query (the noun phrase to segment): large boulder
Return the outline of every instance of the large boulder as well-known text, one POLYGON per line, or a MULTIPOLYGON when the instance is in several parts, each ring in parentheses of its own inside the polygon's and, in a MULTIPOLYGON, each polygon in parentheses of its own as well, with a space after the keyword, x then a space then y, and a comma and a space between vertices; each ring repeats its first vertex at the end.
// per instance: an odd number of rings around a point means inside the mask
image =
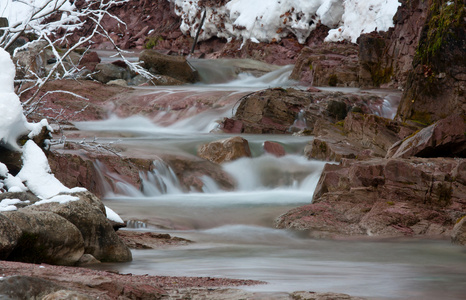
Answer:
POLYGON ((15 248, 8 257, 9 260, 37 263, 44 263, 64 265, 72 265, 76 263, 84 253, 84 242, 81 234, 77 227, 62 217, 51 212, 43 211, 44 212, 21 209, 19 211, 5 212, 4 215, 13 223, 20 228, 22 233, 15 248))
POLYGON ((21 229, 14 223, 2 214, 0 214, 0 260, 5 260, 17 245, 22 233, 21 229))
POLYGON ((93 73, 92 78, 98 81, 103 83, 107 83, 114 80, 122 79, 124 80, 131 79, 131 77, 127 69, 115 64, 109 63, 98 63, 95 67, 95 73, 93 73))
POLYGON ((142 66, 154 74, 163 75, 169 76, 186 83, 193 83, 198 81, 198 74, 196 70, 188 63, 185 57, 173 56, 165 55, 158 52, 154 50, 145 50, 140 54, 139 59, 142 66))
POLYGON ((309 158, 331 161, 340 161, 344 158, 352 158, 365 159, 369 157, 384 157, 391 146, 413 132, 416 128, 402 123, 374 115, 351 112, 349 112, 344 121, 336 124, 331 123, 324 120, 317 121, 314 125, 313 134, 316 137, 305 147, 304 154, 309 158))
POLYGON ((79 230, 82 236, 84 243, 84 253, 93 255, 97 259, 104 262, 120 262, 131 261, 132 257, 131 253, 127 246, 120 240, 106 216, 104 204, 96 196, 89 192, 75 193, 74 195, 79 197, 79 200, 69 202, 62 204, 55 202, 38 205, 30 206, 22 210, 35 211, 43 211, 52 212, 64 218, 76 226, 79 230))
POLYGON ((386 157, 403 158, 408 158, 412 156, 423 157, 466 157, 466 118, 460 115, 454 114, 431 125, 423 129, 406 139, 401 143, 393 145, 386 157))
POLYGON ((312 236, 321 237, 332 237, 346 235, 401 236, 407 235, 449 236, 457 219, 463 216, 466 209, 464 198, 466 187, 463 180, 458 180, 456 175, 464 173, 465 159, 438 158, 434 159, 417 158, 413 159, 382 159, 378 158, 362 161, 344 159, 340 165, 326 165, 315 191, 312 204, 294 209, 281 216, 277 221, 278 228, 290 228, 309 231, 312 236))
POLYGON ((247 140, 241 137, 234 137, 212 142, 201 146, 198 151, 198 156, 199 156, 212 162, 220 164, 220 163, 232 161, 244 157, 251 157, 251 153, 248 142, 247 140))

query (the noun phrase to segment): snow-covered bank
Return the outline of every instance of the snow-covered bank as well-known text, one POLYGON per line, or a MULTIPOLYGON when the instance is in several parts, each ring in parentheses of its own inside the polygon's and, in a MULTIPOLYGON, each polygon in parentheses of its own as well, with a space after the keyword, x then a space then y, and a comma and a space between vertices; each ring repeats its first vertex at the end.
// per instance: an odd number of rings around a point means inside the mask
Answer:
MULTIPOLYGON (((15 176, 9 173, 8 168, 0 161, 0 194, 3 190, 11 192, 23 192, 29 190, 43 200, 60 202, 77 200, 77 197, 65 196, 55 197, 60 193, 71 193, 87 190, 83 188, 69 189, 59 182, 51 172, 46 156, 38 146, 31 140, 27 141, 24 147, 20 148, 16 142, 19 136, 26 134, 31 138, 40 133, 43 127, 47 127, 51 130, 46 119, 38 123, 28 123, 23 113, 22 107, 18 97, 14 91, 14 86, 13 82, 15 74, 15 67, 8 53, 2 48, 0 48, 0 66, 2 70, 0 73, 0 110, 2 113, 2 118, 0 118, 0 145, 5 148, 22 152, 23 167, 19 173, 15 176)), ((12 203, 7 201, 4 203, 0 201, 0 210, 12 210, 12 203)))
MULTIPOLYGON (((234 38, 256 42, 274 42, 291 34, 295 35, 300 43, 304 43, 312 30, 316 28, 317 23, 321 23, 333 29, 327 37, 325 41, 337 41, 348 40, 355 42, 361 33, 366 33, 376 30, 385 31, 393 25, 393 17, 400 3, 396 0, 369 0, 365 1, 357 0, 259 0, 255 1, 243 0, 231 0, 223 6, 213 7, 206 7, 206 18, 200 38, 203 41, 215 36, 230 39, 234 38)), ((199 5, 199 0, 170 0, 176 4, 176 13, 181 16, 182 20, 181 30, 186 34, 195 36, 204 8, 199 5)))

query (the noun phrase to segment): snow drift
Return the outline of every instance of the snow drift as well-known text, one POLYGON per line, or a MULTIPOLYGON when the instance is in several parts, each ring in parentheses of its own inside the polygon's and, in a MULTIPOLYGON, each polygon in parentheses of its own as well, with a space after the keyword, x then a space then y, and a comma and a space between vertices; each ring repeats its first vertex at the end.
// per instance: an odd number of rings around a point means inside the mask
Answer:
MULTIPOLYGON (((206 7, 206 19, 199 39, 206 40, 215 36, 230 40, 234 38, 256 42, 274 42, 291 34, 295 35, 300 43, 304 44, 311 31, 315 29, 317 24, 321 23, 333 29, 329 33, 325 41, 336 41, 349 40, 355 43, 360 34, 376 30, 385 31, 393 25, 393 17, 401 3, 396 0, 260 0, 253 1, 246 0, 231 0, 223 6, 206 7)), ((182 19, 181 30, 186 34, 195 36, 204 8, 199 5, 199 0, 171 0, 175 5, 175 11, 182 19)))

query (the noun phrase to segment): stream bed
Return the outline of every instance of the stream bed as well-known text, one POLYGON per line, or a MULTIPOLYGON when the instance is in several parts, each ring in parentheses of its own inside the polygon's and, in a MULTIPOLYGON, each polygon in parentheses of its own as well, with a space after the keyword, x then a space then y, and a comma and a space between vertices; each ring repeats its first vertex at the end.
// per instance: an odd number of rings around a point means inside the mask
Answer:
MULTIPOLYGON (((108 190, 104 203, 130 222, 128 230, 151 231, 189 239, 195 243, 165 249, 133 250, 133 262, 118 264, 103 264, 101 268, 117 270, 122 273, 179 276, 204 276, 262 280, 268 283, 244 288, 249 291, 268 292, 289 292, 296 291, 337 292, 374 299, 464 299, 466 292, 466 250, 445 240, 396 239, 310 240, 305 233, 274 229, 274 220, 280 215, 295 207, 310 203, 325 162, 307 160, 302 154, 303 148, 312 138, 287 135, 242 135, 250 144, 253 156, 224 164, 222 168, 236 180, 237 188, 233 191, 222 191, 210 177, 201 178, 205 186, 202 192, 182 189, 170 166, 162 161, 155 161, 157 171, 144 178, 144 192, 123 184, 117 192, 108 190), (283 144, 288 154, 279 158, 263 153, 262 145, 265 140, 283 144)), ((113 117, 105 121, 76 123, 85 136, 93 136, 103 143, 115 143, 123 147, 127 153, 146 155, 150 153, 175 153, 194 157, 199 145, 231 135, 211 133, 219 120, 234 113, 235 99, 230 104, 180 120, 161 118, 149 119, 139 116, 122 119, 113 117)), ((144 88, 149 93, 169 92, 172 96, 179 92, 206 93, 221 91, 238 97, 252 91, 274 86, 285 86, 290 84, 286 76, 292 69, 285 67, 263 79, 255 79, 246 74, 227 84, 205 84, 177 87, 144 88)), ((393 113, 388 106, 387 117, 393 113)))

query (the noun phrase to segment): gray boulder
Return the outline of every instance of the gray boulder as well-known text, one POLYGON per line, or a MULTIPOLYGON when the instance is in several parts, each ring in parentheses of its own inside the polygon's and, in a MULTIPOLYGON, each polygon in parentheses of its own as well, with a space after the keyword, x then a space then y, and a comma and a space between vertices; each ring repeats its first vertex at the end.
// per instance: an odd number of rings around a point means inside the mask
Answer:
POLYGON ((44 212, 22 209, 18 211, 6 212, 3 214, 21 229, 22 233, 15 248, 8 257, 9 260, 36 263, 44 263, 64 265, 72 265, 76 263, 84 253, 84 242, 81 234, 77 227, 59 215, 49 212, 44 212))
POLYGON ((142 64, 142 66, 154 74, 165 75, 176 79, 186 83, 193 83, 198 81, 198 74, 196 70, 188 63, 185 57, 165 55, 158 52, 154 50, 145 50, 140 54, 139 59, 142 64))
POLYGON ((47 203, 28 207, 24 210, 39 211, 49 211, 59 215, 75 225, 79 230, 82 235, 84 242, 84 253, 93 255, 97 259, 103 262, 123 262, 132 260, 132 256, 128 247, 120 240, 107 217, 105 213, 105 208, 102 202, 96 196, 89 192, 72 194, 81 200, 69 202, 64 204, 56 203, 47 203))
POLYGON ((107 83, 111 81, 121 79, 125 80, 130 79, 130 75, 126 68, 121 67, 114 64, 112 64, 98 63, 95 68, 95 72, 97 72, 92 75, 92 78, 98 81, 103 83, 107 83))
POLYGON ((15 224, 2 214, 0 214, 0 260, 6 259, 11 252, 16 246, 22 234, 21 229, 15 224))

